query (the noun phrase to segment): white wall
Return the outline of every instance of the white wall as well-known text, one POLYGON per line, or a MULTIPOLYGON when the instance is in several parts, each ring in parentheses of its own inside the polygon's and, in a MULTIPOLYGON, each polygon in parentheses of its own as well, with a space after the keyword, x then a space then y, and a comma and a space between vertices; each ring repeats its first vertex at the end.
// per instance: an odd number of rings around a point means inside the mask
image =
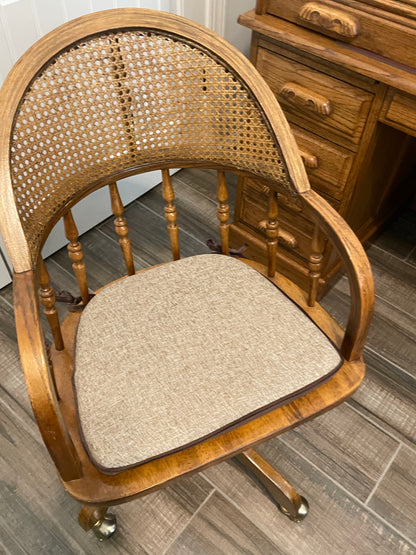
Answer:
MULTIPOLYGON (((85 14, 106 9, 128 7, 137 7, 163 10, 185 16, 214 30, 223 36, 243 52, 248 55, 250 36, 248 30, 237 24, 238 15, 254 6, 254 0, 0 0, 0 87, 13 64, 36 40, 65 22, 85 14)), ((80 233, 84 232, 111 214, 107 190, 101 190, 80 203, 73 211, 80 233)), ((151 173, 119 181, 120 191, 124 204, 130 202, 160 182, 160 172, 151 173)), ((47 256, 65 244, 65 239, 62 226, 57 226, 45 245, 43 256, 47 256)), ((0 287, 4 286, 10 279, 4 259, 8 260, 0 236, 0 249, 4 255, 0 257, 0 287)))
POLYGON ((238 16, 247 11, 254 8, 255 4, 255 0, 226 0, 225 2, 224 33, 220 33, 227 40, 247 56, 249 55, 251 35, 251 31, 247 28, 242 26, 237 23, 238 16))
POLYGON ((65 22, 85 14, 102 10, 120 7, 136 7, 149 8, 168 11, 175 11, 175 3, 170 0, 0 0, 0 84, 1 84, 14 63, 35 41, 47 33, 65 22))
POLYGON ((225 38, 245 54, 249 54, 250 37, 251 33, 247 28, 238 25, 237 20, 240 14, 255 7, 255 0, 176 0, 177 13, 195 21, 215 31, 225 38))

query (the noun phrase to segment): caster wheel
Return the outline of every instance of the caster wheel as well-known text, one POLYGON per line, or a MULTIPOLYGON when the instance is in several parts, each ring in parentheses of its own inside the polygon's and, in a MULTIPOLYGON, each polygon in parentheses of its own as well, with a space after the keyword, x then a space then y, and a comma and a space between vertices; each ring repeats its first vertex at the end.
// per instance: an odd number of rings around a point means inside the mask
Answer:
POLYGON ((309 505, 307 501, 304 497, 300 497, 302 502, 296 514, 296 515, 291 514, 286 508, 280 505, 278 505, 280 511, 292 521, 298 523, 304 520, 308 513, 309 509, 309 505))
POLYGON ((116 517, 114 514, 108 513, 101 519, 97 521, 94 525, 92 529, 95 535, 99 541, 104 541, 112 537, 116 531, 117 527, 116 517))

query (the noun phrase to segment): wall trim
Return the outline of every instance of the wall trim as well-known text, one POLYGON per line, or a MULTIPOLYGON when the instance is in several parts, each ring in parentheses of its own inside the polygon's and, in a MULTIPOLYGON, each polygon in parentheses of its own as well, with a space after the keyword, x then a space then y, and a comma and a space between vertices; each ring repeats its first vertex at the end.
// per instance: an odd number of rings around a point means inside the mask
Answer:
POLYGON ((184 16, 185 9, 184 6, 184 0, 173 0, 172 3, 173 10, 176 15, 184 16))
POLYGON ((225 30, 226 0, 205 0, 205 25, 222 36, 224 36, 225 30))

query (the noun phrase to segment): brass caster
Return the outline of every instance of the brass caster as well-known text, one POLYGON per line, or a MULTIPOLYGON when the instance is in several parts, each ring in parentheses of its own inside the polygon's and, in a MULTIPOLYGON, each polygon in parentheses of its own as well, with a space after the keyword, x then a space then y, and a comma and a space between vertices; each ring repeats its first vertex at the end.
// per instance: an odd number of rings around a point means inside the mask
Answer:
POLYGON ((308 513, 309 509, 309 505, 307 501, 304 497, 301 496, 301 504, 298 509, 296 515, 292 515, 286 508, 280 505, 278 505, 279 510, 292 521, 295 522, 299 523, 304 520, 308 513))
POLYGON ((92 529, 95 535, 99 541, 105 541, 113 536, 117 528, 116 516, 110 513, 106 513, 103 518, 97 521, 94 525, 92 529))

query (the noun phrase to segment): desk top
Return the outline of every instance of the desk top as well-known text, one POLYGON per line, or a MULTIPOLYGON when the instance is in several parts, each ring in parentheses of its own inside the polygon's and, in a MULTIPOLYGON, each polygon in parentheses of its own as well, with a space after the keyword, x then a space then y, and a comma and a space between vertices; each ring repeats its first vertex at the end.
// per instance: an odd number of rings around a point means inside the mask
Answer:
POLYGON ((289 46, 300 49, 318 57, 334 63, 365 76, 410 94, 416 96, 416 69, 393 61, 368 51, 356 47, 350 44, 329 38, 285 20, 267 14, 261 15, 255 13, 254 9, 241 15, 239 19, 239 23, 259 33, 266 35, 270 38, 289 46))

